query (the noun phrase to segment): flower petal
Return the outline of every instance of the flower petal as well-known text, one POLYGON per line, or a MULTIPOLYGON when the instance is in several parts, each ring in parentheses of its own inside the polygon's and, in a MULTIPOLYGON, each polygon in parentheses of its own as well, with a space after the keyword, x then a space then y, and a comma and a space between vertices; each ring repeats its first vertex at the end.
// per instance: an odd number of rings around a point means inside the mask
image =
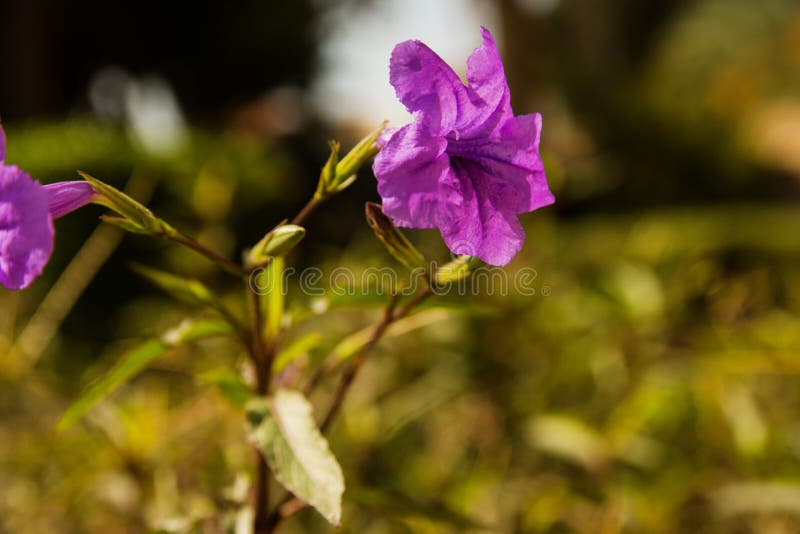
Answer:
POLYGON ((47 194, 49 210, 51 217, 55 219, 67 214, 91 202, 95 194, 90 184, 84 181, 68 181, 45 185, 43 188, 47 194))
POLYGON ((501 206, 497 206, 492 202, 491 185, 479 175, 473 176, 471 168, 464 164, 464 160, 454 160, 448 180, 443 180, 441 192, 443 200, 440 204, 439 227, 444 240, 448 247, 453 253, 476 256, 490 265, 500 266, 508 264, 521 248, 525 237, 524 231, 516 215, 501 206))
POLYGON ((489 138, 449 140, 447 151, 452 159, 463 159, 471 176, 480 175, 494 204, 514 213, 528 212, 553 203, 555 199, 548 187, 542 162, 538 150, 541 127, 541 117, 539 113, 509 118, 489 138))
POLYGON ((510 104, 510 94, 501 57, 494 39, 490 31, 481 26, 482 44, 469 57, 467 63, 467 77, 473 102, 474 112, 469 116, 468 121, 457 125, 461 136, 470 137, 479 132, 491 132, 496 125, 513 116, 510 104))
POLYGON ((394 86, 398 98, 417 119, 426 126, 432 135, 444 135, 452 130, 457 121, 461 109, 471 106, 467 88, 453 70, 434 52, 420 41, 413 40, 400 43, 393 50, 390 61, 390 82, 394 86))
POLYGON ((29 285, 42 271, 52 252, 54 232, 48 208, 47 194, 42 187, 23 171, 15 166, 0 165, 0 284, 10 289, 21 289, 29 285))
POLYGON ((401 128, 394 133, 376 157, 373 164, 373 170, 378 181, 378 190, 383 202, 383 210, 399 227, 432 228, 436 226, 436 212, 438 208, 439 181, 449 170, 449 160, 445 153, 446 143, 443 137, 432 137, 425 127, 417 123, 412 123, 401 128))

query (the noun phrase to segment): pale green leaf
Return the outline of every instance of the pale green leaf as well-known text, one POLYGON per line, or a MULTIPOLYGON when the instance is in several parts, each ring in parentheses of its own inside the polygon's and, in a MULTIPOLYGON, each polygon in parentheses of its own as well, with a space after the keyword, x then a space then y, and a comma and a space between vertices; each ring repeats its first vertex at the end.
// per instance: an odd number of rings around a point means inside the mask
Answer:
POLYGON ((312 407, 303 395, 295 391, 279 389, 269 398, 260 398, 250 401, 247 406, 249 438, 262 453, 278 481, 296 496, 315 508, 332 524, 338 525, 341 518, 341 503, 344 490, 344 479, 341 468, 330 450, 327 442, 318 429, 312 413, 312 407))

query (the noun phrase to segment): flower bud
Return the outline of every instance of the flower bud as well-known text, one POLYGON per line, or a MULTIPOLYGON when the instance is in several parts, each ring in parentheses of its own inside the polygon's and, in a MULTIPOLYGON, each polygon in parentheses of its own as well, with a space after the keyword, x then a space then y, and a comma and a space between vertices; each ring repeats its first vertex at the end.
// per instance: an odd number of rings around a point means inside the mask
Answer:
POLYGON ((120 227, 130 232, 158 236, 177 236, 177 231, 167 223, 154 215, 149 209, 127 195, 113 187, 79 170, 80 175, 89 183, 98 195, 94 202, 103 205, 117 213, 121 217, 111 217, 105 216, 103 220, 120 227))
POLYGON ((392 222, 382 211, 381 205, 371 202, 367 202, 365 208, 366 218, 368 223, 372 228, 379 239, 390 254, 396 259, 411 270, 426 268, 424 257, 394 225, 392 222))
POLYGON ((336 179, 336 168, 339 162, 339 158, 340 144, 336 141, 331 140, 329 144, 331 152, 327 161, 320 174, 317 190, 315 194, 316 198, 324 198, 329 192, 331 185, 335 183, 336 179))
POLYGON ((304 237, 306 232, 304 228, 300 226, 289 224, 281 224, 265 235, 247 254, 245 263, 250 268, 265 264, 273 257, 278 257, 287 253, 297 245, 304 237))
POLYGON ((465 255, 461 255, 450 262, 444 265, 437 270, 434 276, 434 282, 439 285, 456 282, 468 278, 472 273, 481 263, 479 258, 465 255))
POLYGON ((378 128, 365 137, 340 161, 336 167, 336 176, 338 181, 342 182, 356 173, 365 162, 378 153, 380 149, 376 143, 378 138, 385 128, 387 123, 384 121, 378 128))
POLYGON ((367 161, 378 153, 380 149, 376 143, 378 138, 387 125, 385 121, 381 126, 366 136, 345 156, 340 161, 339 156, 340 147, 339 142, 330 141, 331 153, 328 160, 322 170, 316 194, 317 198, 323 198, 329 195, 342 191, 355 181, 357 172, 367 161))

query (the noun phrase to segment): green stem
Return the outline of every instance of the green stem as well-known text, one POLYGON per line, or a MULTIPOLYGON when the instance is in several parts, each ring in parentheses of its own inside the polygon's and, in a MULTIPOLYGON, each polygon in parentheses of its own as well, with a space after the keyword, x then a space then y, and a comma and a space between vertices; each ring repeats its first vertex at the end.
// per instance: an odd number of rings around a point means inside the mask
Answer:
POLYGON ((247 277, 250 273, 238 264, 222 256, 206 247, 192 238, 176 231, 175 234, 165 236, 171 240, 183 245, 202 255, 222 268, 231 274, 238 277, 247 277))
POLYGON ((315 194, 306 204, 301 210, 294 218, 291 222, 291 224, 300 225, 315 211, 318 206, 322 203, 323 199, 319 197, 315 194))
MULTIPOLYGON (((341 378, 331 403, 320 427, 322 432, 327 431, 337 415, 352 384, 367 355, 381 339, 391 324, 405 317, 432 295, 434 291, 429 286, 416 294, 413 298, 400 308, 396 308, 398 298, 394 294, 386 306, 381 320, 375 327, 369 340, 353 358, 350 365, 341 378)), ((290 494, 286 494, 284 498, 274 507, 267 521, 271 528, 276 527, 279 523, 305 507, 306 503, 290 494)))

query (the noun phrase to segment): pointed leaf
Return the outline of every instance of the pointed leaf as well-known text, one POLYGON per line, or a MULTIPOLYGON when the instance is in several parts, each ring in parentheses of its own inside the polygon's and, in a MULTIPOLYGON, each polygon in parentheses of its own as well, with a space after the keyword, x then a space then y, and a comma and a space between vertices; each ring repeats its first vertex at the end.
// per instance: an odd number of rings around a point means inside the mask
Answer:
POLYGON ((308 503, 324 516, 331 524, 338 525, 341 518, 341 502, 344 489, 344 479, 340 466, 331 452, 327 442, 320 432, 313 417, 311 405, 303 395, 295 391, 278 389, 271 398, 261 398, 252 400, 247 407, 249 438, 261 452, 272 470, 277 480, 297 497, 308 503))
POLYGON ((220 320, 200 320, 196 321, 185 321, 179 326, 165 333, 162 339, 153 339, 145 342, 123 355, 110 371, 88 388, 67 410, 62 416, 57 425, 59 431, 66 430, 86 414, 93 407, 123 384, 141 372, 153 361, 178 345, 202 338, 230 334, 231 330, 230 326, 220 320))
POLYGON ((287 366, 300 356, 316 348, 322 342, 322 336, 317 332, 313 332, 295 341, 278 353, 273 363, 273 373, 279 373, 287 366))
POLYGON ((201 282, 195 279, 186 278, 167 272, 137 264, 132 264, 131 269, 138 274, 150 282, 171 295, 178 300, 193 304, 197 304, 215 307, 217 306, 217 301, 211 291, 201 282))

